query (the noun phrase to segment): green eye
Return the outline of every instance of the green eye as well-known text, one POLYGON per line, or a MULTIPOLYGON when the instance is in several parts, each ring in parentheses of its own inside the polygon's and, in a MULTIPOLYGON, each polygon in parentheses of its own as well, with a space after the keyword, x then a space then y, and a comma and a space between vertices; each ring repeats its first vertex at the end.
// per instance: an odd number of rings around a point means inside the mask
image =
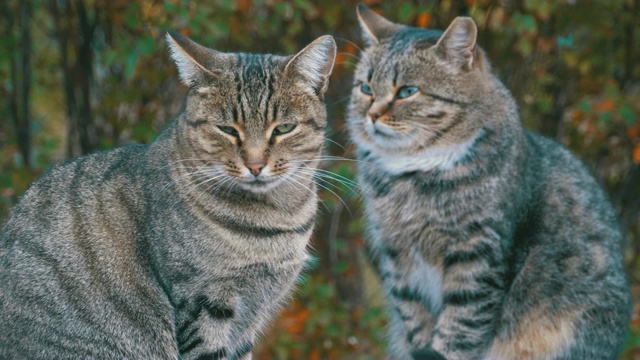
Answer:
POLYGON ((403 86, 405 87, 401 87, 397 93, 397 98, 401 99, 409 97, 419 91, 419 88, 415 86, 403 86))
POLYGON ((228 134, 233 136, 238 137, 239 135, 238 131, 234 128, 230 126, 218 126, 219 129, 224 132, 228 134))
POLYGON ((295 123, 285 123, 287 124, 282 124, 276 127, 273 131, 273 135, 280 135, 285 134, 290 132, 297 127, 295 123))
POLYGON ((367 95, 373 95, 373 92, 369 85, 365 82, 362 82, 360 88, 361 92, 367 95))

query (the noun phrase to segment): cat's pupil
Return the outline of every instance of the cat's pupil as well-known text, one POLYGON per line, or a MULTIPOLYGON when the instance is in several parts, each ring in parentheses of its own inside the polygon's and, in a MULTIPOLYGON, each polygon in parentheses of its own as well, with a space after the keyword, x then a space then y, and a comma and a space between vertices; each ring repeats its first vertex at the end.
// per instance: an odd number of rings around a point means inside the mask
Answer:
POLYGON ((373 95, 373 92, 369 85, 365 82, 362 82, 360 88, 361 92, 367 95, 373 95))
POLYGON ((415 86, 402 86, 397 93, 397 98, 406 98, 418 92, 419 88, 415 86))

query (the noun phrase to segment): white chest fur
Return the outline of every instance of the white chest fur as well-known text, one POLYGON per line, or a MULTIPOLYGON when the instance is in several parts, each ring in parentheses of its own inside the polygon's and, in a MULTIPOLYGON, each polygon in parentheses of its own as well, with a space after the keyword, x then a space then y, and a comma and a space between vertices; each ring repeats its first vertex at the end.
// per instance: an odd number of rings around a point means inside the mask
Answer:
POLYGON ((431 147, 419 152, 412 154, 405 154, 399 155, 376 151, 377 157, 377 164, 383 169, 391 174, 396 175, 409 172, 417 171, 444 170, 448 170, 465 157, 474 143, 476 139, 475 137, 463 143, 453 145, 437 147, 431 147))

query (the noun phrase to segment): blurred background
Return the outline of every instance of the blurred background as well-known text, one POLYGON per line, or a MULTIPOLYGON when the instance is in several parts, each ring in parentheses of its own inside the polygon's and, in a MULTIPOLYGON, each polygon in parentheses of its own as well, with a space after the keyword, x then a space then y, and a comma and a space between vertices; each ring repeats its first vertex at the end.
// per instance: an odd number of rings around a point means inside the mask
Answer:
MULTIPOLYGON (((330 155, 353 158, 344 126, 344 114, 352 84, 352 72, 362 43, 355 13, 356 0, 323 0, 321 4, 307 0, 198 0, 0 0, 0 224, 31 181, 51 166, 69 158, 133 142, 148 143, 180 112, 187 89, 178 82, 176 70, 168 55, 163 36, 168 29, 178 30, 204 45, 224 51, 294 53, 322 34, 331 34, 337 39, 339 53, 327 100, 330 121, 327 148, 330 155)), ((391 20, 414 26, 444 29, 456 15, 472 16, 479 27, 479 44, 486 50, 495 70, 517 99, 525 126, 559 141, 579 155, 605 187, 618 213, 627 238, 625 260, 636 300, 640 294, 640 9, 640 0, 519 0, 515 1, 479 0, 369 1, 365 3, 391 20)), ((366 262, 360 202, 356 191, 338 182, 324 184, 320 217, 311 246, 315 261, 300 283, 294 299, 266 332, 256 351, 256 359, 384 359, 386 316, 377 279, 366 262)), ((640 359, 640 319, 634 315, 622 359, 640 359)), ((354 178, 353 162, 338 160, 325 163, 323 168, 348 178, 354 178)))

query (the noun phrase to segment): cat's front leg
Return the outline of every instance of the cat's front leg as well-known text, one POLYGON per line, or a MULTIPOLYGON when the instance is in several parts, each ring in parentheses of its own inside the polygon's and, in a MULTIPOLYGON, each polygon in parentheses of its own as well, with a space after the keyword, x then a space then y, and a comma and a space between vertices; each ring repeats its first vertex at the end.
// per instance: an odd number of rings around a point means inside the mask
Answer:
POLYGON ((390 342, 390 353, 397 359, 412 359, 412 354, 418 350, 427 347, 431 340, 431 331, 435 325, 435 317, 440 308, 440 304, 438 295, 440 274, 423 260, 421 256, 411 251, 398 251, 387 248, 380 255, 379 268, 390 307, 390 322, 389 326, 390 342))
POLYGON ((482 358, 492 340, 499 315, 500 306, 504 298, 504 276, 505 270, 498 259, 495 250, 488 242, 478 241, 479 247, 473 246, 468 247, 464 250, 449 251, 446 255, 443 276, 442 300, 443 306, 433 333, 432 347, 450 360, 462 359, 466 360, 482 358))
POLYGON ((254 333, 250 338, 242 342, 240 346, 235 348, 231 354, 229 354, 228 359, 231 360, 253 360, 252 352, 256 337, 254 333))
POLYGON ((178 347, 181 359, 187 360, 196 359, 214 359, 225 360, 230 359, 236 349, 229 349, 229 340, 231 336, 237 308, 230 298, 209 296, 201 294, 184 300, 178 305, 176 317, 178 347))

